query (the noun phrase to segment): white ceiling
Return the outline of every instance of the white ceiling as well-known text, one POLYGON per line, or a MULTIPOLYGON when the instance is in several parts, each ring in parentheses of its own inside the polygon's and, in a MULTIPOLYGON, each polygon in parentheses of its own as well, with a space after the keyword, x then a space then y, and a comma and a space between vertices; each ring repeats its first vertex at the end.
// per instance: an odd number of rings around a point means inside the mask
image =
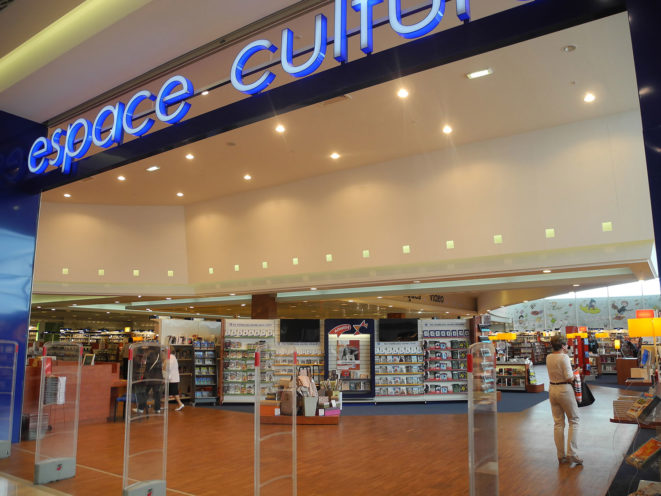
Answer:
MULTIPOLYGON (((638 108, 637 90, 626 15, 621 14, 457 62, 354 93, 342 101, 322 103, 251 125, 96 176, 91 179, 47 192, 43 196, 44 201, 59 202, 134 205, 183 205, 294 181, 429 151, 617 113, 638 108), (494 74, 482 79, 469 81, 464 74, 485 67, 494 68, 494 74), (587 90, 597 94, 597 102, 585 104, 582 99, 587 90), (411 95, 404 100, 395 96, 399 87, 406 87, 411 95), (447 122, 455 131, 448 138, 440 131, 447 122), (287 129, 283 135, 273 130, 281 122, 287 129), (571 43, 578 48, 567 54, 561 49, 571 43), (338 160, 331 160, 329 156, 335 150, 343 156, 338 160), (151 174, 145 170, 156 164, 161 169, 151 174), (242 179, 247 172, 254 178, 249 183, 242 179), (185 160, 186 153, 194 153, 195 160, 185 160), (123 183, 116 179, 120 174, 128 178, 123 183), (183 192, 185 197, 177 198, 176 192, 183 192), (68 200, 62 196, 65 192, 72 195, 68 200)), ((192 105, 204 105, 202 96, 192 105)))

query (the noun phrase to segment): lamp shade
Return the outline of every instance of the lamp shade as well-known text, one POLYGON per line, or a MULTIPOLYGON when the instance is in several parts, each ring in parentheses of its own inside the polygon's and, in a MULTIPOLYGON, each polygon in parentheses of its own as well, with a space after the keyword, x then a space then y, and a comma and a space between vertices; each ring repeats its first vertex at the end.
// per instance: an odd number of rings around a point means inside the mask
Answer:
POLYGON ((597 332, 599 333, 595 333, 595 338, 609 338, 610 336, 611 335, 607 332, 597 332))
POLYGON ((661 336, 661 318, 658 317, 654 318, 646 318, 628 319, 628 329, 630 337, 652 337, 661 336))
POLYGON ((615 349, 618 350, 621 348, 621 341, 619 339, 615 339, 613 344, 615 349))

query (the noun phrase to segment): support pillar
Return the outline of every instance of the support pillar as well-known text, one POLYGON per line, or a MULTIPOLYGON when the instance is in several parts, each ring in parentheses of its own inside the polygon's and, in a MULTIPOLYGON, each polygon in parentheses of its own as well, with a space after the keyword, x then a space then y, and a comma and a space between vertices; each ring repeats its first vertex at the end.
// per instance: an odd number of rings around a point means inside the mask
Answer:
POLYGON ((269 294, 258 294, 252 295, 251 312, 251 318, 256 319, 277 319, 277 308, 276 293, 271 293, 269 294))

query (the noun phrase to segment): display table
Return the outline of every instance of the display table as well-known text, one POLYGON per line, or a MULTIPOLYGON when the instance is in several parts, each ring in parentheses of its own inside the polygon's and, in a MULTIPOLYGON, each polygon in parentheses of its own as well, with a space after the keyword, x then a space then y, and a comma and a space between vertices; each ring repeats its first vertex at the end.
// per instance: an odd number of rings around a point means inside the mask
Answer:
MULTIPOLYGON (((296 421, 297 425, 339 425, 340 416, 297 416, 296 421)), ((292 425, 292 421, 291 416, 285 415, 281 415, 277 416, 260 416, 260 423, 265 424, 292 425)))
POLYGON ((618 384, 622 385, 626 385, 626 381, 631 377, 631 369, 638 367, 638 358, 626 358, 622 357, 616 359, 616 368, 617 372, 618 384))

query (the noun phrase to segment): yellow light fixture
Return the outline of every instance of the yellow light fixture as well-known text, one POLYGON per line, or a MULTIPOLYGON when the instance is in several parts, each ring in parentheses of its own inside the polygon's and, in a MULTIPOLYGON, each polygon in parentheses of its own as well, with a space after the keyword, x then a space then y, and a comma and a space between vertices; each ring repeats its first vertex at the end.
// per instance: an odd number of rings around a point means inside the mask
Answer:
POLYGON ((619 339, 615 339, 613 344, 615 349, 618 350, 621 348, 621 341, 619 339))
POLYGON ((596 333, 595 334, 595 338, 609 338, 610 336, 611 335, 607 332, 598 332, 596 333))
POLYGON ((628 319, 628 331, 630 337, 661 337, 661 317, 656 317, 654 318, 648 318, 628 319))

